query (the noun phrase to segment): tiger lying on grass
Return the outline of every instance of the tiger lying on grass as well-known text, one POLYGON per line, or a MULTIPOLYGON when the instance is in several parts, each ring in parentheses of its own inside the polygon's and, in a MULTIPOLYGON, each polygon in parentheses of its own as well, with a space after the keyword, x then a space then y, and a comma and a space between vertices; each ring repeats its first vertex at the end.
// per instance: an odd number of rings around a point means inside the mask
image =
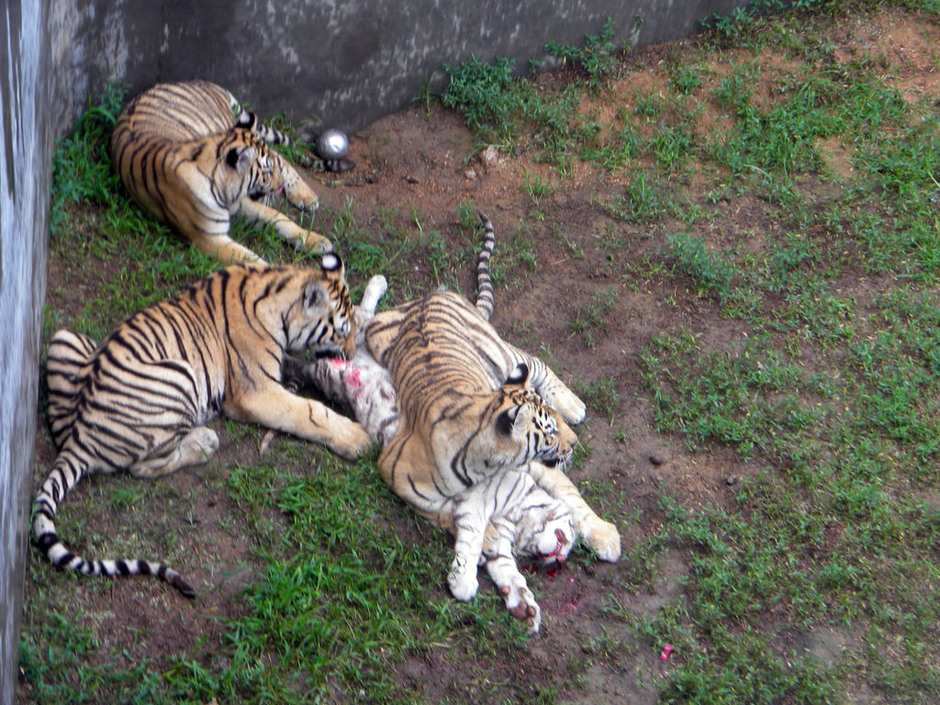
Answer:
POLYGON ((285 378, 303 386, 313 386, 329 399, 345 404, 384 449, 377 463, 383 478, 401 498, 427 519, 455 534, 455 555, 447 580, 455 598, 469 601, 477 591, 477 566, 482 563, 503 595, 508 609, 537 632, 541 621, 540 610, 513 556, 532 558, 547 563, 565 560, 579 533, 602 560, 616 561, 621 553, 617 527, 597 517, 561 469, 569 462, 577 438, 566 422, 577 423, 584 418, 585 406, 543 363, 503 341, 488 322, 494 304, 487 263, 495 241, 489 221, 483 217, 487 239, 478 268, 479 297, 475 306, 455 294, 443 290, 378 315, 363 325, 386 288, 384 278, 375 276, 370 282, 359 308, 368 348, 358 344, 356 356, 349 360, 319 360, 309 364, 288 358, 285 378))
POLYGON ((58 567, 94 575, 150 574, 162 578, 191 598, 195 591, 177 572, 161 564, 138 560, 86 560, 70 552, 58 537, 54 521, 59 505, 86 474, 126 471, 137 477, 155 478, 207 460, 219 446, 218 435, 204 424, 219 415, 256 423, 323 444, 345 458, 353 458, 372 442, 362 426, 315 401, 290 393, 281 383, 281 361, 289 351, 355 355, 355 322, 340 258, 326 253, 319 268, 254 265, 236 265, 211 274, 174 299, 155 304, 132 315, 97 346, 89 337, 62 330, 53 335, 48 354, 49 422, 59 455, 34 500, 33 528, 37 545, 58 567))
POLYGON ((326 237, 297 225, 285 215, 262 202, 263 198, 283 192, 296 208, 316 210, 319 198, 292 166, 266 143, 291 143, 286 135, 260 122, 255 115, 242 109, 229 91, 206 81, 197 80, 188 82, 159 84, 138 95, 124 107, 116 122, 110 142, 111 159, 126 189, 142 206, 177 230, 203 252, 228 264, 243 261, 263 262, 256 253, 229 238, 231 217, 239 215, 250 221, 270 222, 282 238, 314 252, 331 252, 332 244, 326 237))

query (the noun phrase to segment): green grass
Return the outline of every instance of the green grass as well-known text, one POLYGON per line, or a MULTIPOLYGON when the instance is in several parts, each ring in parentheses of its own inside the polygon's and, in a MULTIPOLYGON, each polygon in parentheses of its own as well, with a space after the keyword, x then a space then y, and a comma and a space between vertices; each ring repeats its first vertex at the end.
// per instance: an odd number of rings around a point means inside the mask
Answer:
POLYGON ((193 698, 279 702, 315 701, 327 696, 336 679, 354 693, 363 688, 377 701, 392 700, 397 686, 389 676, 388 665, 401 659, 404 652, 446 640, 456 625, 459 610, 452 610, 444 595, 437 596, 429 617, 426 586, 437 580, 435 567, 448 559, 443 541, 430 549, 405 544, 382 519, 381 512, 399 509, 368 463, 350 467, 334 463, 324 457, 316 473, 309 476, 287 476, 272 464, 235 469, 227 482, 231 494, 251 517, 274 511, 285 519, 282 527, 259 521, 252 529, 260 534, 260 579, 245 592, 246 614, 228 624, 229 664, 223 675, 190 660, 182 660, 168 672, 171 699, 193 698), (293 548, 285 557, 279 548, 286 543, 293 548), (274 663, 265 657, 270 652, 279 654, 274 663))
POLYGON ((597 35, 587 35, 582 46, 565 45, 551 40, 547 43, 546 50, 550 55, 563 59, 584 72, 589 86, 597 91, 619 71, 621 49, 614 41, 616 26, 609 17, 597 35))
MULTIPOLYGON (((762 17, 775 3, 753 3, 730 17, 713 20, 715 46, 778 47, 807 61, 775 78, 775 96, 757 101, 751 93, 766 69, 756 60, 736 61, 709 98, 734 125, 728 134, 706 136, 675 117, 703 85, 695 64, 672 67, 669 92, 638 97, 633 110, 621 110, 605 145, 580 153, 609 171, 632 169, 625 189, 602 200, 607 214, 629 224, 660 224, 681 212, 667 184, 692 163, 717 165, 731 180, 713 193, 715 202, 754 193, 785 232, 760 247, 709 244, 707 237, 693 230, 670 233, 646 265, 654 281, 663 277, 712 302, 728 318, 746 321, 748 337, 719 347, 687 329, 672 329, 649 341, 641 356, 658 429, 682 438, 695 453, 725 446, 767 469, 741 485, 732 507, 692 511, 665 495, 663 532, 636 548, 636 558, 649 566, 662 546, 691 550, 694 556, 686 594, 649 619, 637 620, 626 607, 621 614, 651 646, 671 641, 683 655, 659 693, 663 703, 829 703, 846 697, 845 681, 861 678, 890 702, 927 703, 940 696, 937 660, 938 576, 936 548, 939 528, 935 504, 940 444, 936 281, 940 242, 940 219, 937 214, 940 132, 935 101, 907 102, 868 65, 839 65, 821 43, 802 37, 798 19, 762 17), (781 644, 761 627, 768 613, 787 614, 794 634, 840 623, 857 634, 849 658, 826 662, 781 644), (829 173, 819 143, 834 139, 847 146, 857 175, 849 178, 829 173), (835 181, 840 187, 822 200, 804 186, 807 173, 835 181), (874 289, 854 294, 849 281, 867 274, 874 289), (643 125, 652 118, 661 124, 651 136, 643 125)), ((590 305, 577 310, 569 327, 592 344, 591 332, 602 329, 600 290, 590 305)), ((836 13, 837 2, 795 4, 836 13)), ((936 15, 936 2, 914 4, 936 15)))
POLYGON ((576 311, 575 316, 569 327, 571 335, 581 339, 588 348, 593 348, 596 344, 595 333, 602 333, 606 331, 609 318, 618 298, 618 292, 616 288, 611 287, 596 291, 592 296, 590 302, 576 311))

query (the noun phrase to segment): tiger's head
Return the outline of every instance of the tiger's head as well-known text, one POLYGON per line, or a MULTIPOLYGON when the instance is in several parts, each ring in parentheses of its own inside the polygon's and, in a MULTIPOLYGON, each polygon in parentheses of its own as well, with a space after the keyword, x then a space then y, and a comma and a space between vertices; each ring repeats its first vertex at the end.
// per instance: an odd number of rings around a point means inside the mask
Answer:
POLYGON ((220 202, 235 205, 247 196, 253 200, 260 200, 269 195, 279 194, 285 187, 283 172, 280 162, 281 157, 249 130, 236 127, 226 133, 216 149, 216 163, 212 171, 212 180, 213 188, 219 190, 220 202))
POLYGON ((515 455, 517 467, 532 461, 537 461, 549 466, 566 466, 570 461, 577 438, 575 433, 554 409, 549 406, 528 384, 529 368, 525 363, 520 363, 511 374, 500 390, 501 399, 494 423, 496 448, 515 455))
POLYGON ((286 351, 293 353, 309 353, 319 356, 351 358, 355 353, 355 341, 356 325, 353 308, 344 275, 345 271, 342 259, 334 253, 328 253, 321 256, 319 269, 304 269, 297 298, 281 315, 283 330, 286 336, 286 351))
POLYGON ((572 549, 577 535, 571 511, 560 501, 549 496, 547 492, 540 489, 533 492, 525 511, 517 523, 513 549, 518 557, 531 559, 545 565, 564 562, 572 549))

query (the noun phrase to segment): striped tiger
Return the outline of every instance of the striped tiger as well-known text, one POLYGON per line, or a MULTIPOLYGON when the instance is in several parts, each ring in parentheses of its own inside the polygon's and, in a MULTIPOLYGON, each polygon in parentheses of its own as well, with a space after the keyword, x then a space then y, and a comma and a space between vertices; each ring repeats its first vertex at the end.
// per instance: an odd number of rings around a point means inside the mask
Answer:
POLYGON ((140 560, 87 560, 71 552, 59 539, 54 522, 59 505, 85 475, 126 470, 136 477, 155 478, 207 460, 219 447, 218 435, 204 424, 221 414, 235 420, 253 422, 322 444, 345 458, 353 458, 371 443, 362 426, 315 401, 292 394, 282 384, 281 360, 289 353, 355 354, 355 321, 340 257, 330 253, 322 256, 319 268, 259 265, 234 265, 211 274, 172 299, 152 305, 130 316, 99 345, 86 336, 62 330, 53 335, 48 352, 49 423, 59 454, 34 499, 33 528, 36 544, 57 567, 93 575, 148 574, 164 579, 190 598, 195 591, 177 572, 160 563, 140 560))
POLYGON ((176 229, 202 252, 226 263, 263 261, 257 254, 229 237, 232 216, 270 223, 283 239, 314 252, 332 252, 332 244, 326 237, 301 227, 282 213, 262 202, 266 197, 284 192, 290 203, 301 209, 316 210, 319 198, 284 157, 268 147, 268 143, 291 143, 286 135, 260 122, 255 115, 241 108, 229 90, 201 79, 187 82, 158 84, 138 95, 125 106, 116 120, 110 143, 111 159, 127 191, 147 210, 176 229))
POLYGON ((584 419, 585 406, 543 363, 503 341, 488 322, 495 305, 488 264, 496 241, 490 221, 481 215, 485 237, 477 268, 478 297, 475 304, 444 290, 371 318, 386 285, 382 276, 371 279, 358 310, 367 345, 358 344, 356 357, 346 360, 289 361, 286 377, 299 386, 312 387, 328 399, 347 407, 383 449, 378 470, 394 491, 420 514, 455 534, 455 554, 447 582, 455 598, 469 601, 478 590, 477 567, 481 562, 503 595, 509 610, 537 632, 541 612, 513 556, 536 559, 545 564, 565 560, 579 532, 603 560, 618 560, 621 546, 616 528, 596 516, 561 470, 569 460, 576 437, 566 422, 576 423, 584 419))

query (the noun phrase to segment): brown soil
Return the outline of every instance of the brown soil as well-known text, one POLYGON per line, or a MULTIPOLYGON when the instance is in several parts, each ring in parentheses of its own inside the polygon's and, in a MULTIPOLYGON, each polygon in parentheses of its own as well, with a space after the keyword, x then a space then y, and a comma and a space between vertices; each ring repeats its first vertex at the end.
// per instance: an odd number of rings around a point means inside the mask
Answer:
MULTIPOLYGON (((565 380, 614 380, 621 402, 612 420, 591 413, 580 434, 590 456, 572 478, 586 487, 595 481, 614 490, 591 496, 600 510, 620 526, 625 551, 652 534, 663 520, 657 499, 666 490, 690 507, 727 503, 735 490, 728 478, 744 478, 758 469, 730 449, 715 447, 690 454, 680 438, 665 435, 654 428, 649 390, 644 386, 639 354, 658 333, 684 327, 703 338, 703 345, 720 348, 746 335, 745 325, 722 317, 716 303, 673 279, 634 280, 626 266, 658 251, 667 235, 686 227, 667 218, 648 225, 631 225, 608 215, 602 205, 629 180, 577 161, 572 178, 563 179, 526 149, 516 154, 486 152, 456 115, 438 108, 414 107, 385 118, 352 137, 351 155, 358 167, 333 179, 310 173, 324 203, 337 209, 350 196, 360 222, 367 223, 380 208, 408 211, 418 206, 424 230, 440 230, 449 246, 458 247, 457 204, 469 199, 492 219, 499 239, 507 240, 523 229, 534 242, 537 267, 498 292, 494 326, 517 344, 533 352, 548 351, 554 366, 565 380), (605 326, 593 329, 593 347, 571 332, 571 323, 602 288, 617 292, 605 326), (536 207, 522 189, 536 174, 555 187, 536 207)), ((543 612, 543 629, 514 664, 494 665, 492 678, 559 686, 562 701, 655 703, 657 679, 671 666, 657 658, 661 646, 640 642, 629 626, 604 612, 613 597, 638 618, 649 617, 682 592, 682 577, 689 572, 689 555, 676 550, 666 555, 651 586, 628 591, 630 564, 602 564, 574 555, 567 569, 553 577, 538 575, 532 583, 543 612), (558 683, 558 672, 584 678, 558 683)), ((207 493, 205 473, 180 473, 171 479, 180 508, 164 518, 168 527, 193 513, 198 528, 181 535, 195 557, 212 553, 218 575, 191 573, 192 580, 210 579, 217 587, 191 607, 166 590, 139 590, 127 581, 68 583, 78 611, 95 624, 104 650, 160 662, 206 638, 221 649, 222 618, 236 615, 240 606, 234 597, 254 569, 247 544, 228 528, 230 517, 239 513, 230 500, 207 493)), ((887 11, 840 24, 829 37, 839 58, 846 61, 883 61, 886 77, 912 98, 938 92, 938 26, 902 12, 887 11)), ((733 196, 708 206, 716 215, 692 227, 715 248, 732 241, 759 248, 764 240, 780 235, 771 207, 753 196, 733 196)), ((667 64, 692 55, 694 42, 684 41, 631 53, 624 77, 609 92, 627 105, 668 82, 667 64)), ((435 650, 402 664, 397 675, 404 684, 422 685, 429 703, 468 694, 456 654, 435 650)), ((64 261, 51 261, 49 306, 69 319, 82 277, 64 261), (60 276, 72 280, 67 291, 57 284, 60 276)), ((705 204, 704 194, 721 186, 722 174, 704 170, 689 184, 674 184, 695 202, 705 204)), ((206 473, 222 473, 239 462, 239 453, 257 453, 223 434, 221 454, 206 473)), ((823 662, 853 644, 851 635, 829 639, 809 634, 805 638, 823 662)), ((850 176, 847 147, 832 139, 821 147, 834 174, 850 176)), ((704 99, 728 70, 728 63, 715 61, 699 90, 704 99)), ((766 80, 787 69, 787 58, 768 52, 761 60, 766 80)), ((48 468, 53 456, 47 437, 38 444, 36 466, 48 468)), ((620 105, 597 105, 599 122, 610 121, 620 105)), ((88 517, 89 531, 106 532, 107 517, 88 517)), ((31 576, 27 589, 28 601, 42 594, 31 576)), ((723 121, 706 117, 698 124, 721 130, 723 121)), ((32 702, 28 685, 19 690, 17 703, 32 702)), ((571 76, 556 74, 540 79, 546 83, 565 82, 571 76)), ((460 281, 465 292, 473 292, 472 271, 460 281)), ((484 586, 479 599, 498 599, 484 586)), ((429 540, 430 532, 418 534, 409 526, 416 540, 429 540)), ((360 282, 376 272, 353 272, 360 282)))

